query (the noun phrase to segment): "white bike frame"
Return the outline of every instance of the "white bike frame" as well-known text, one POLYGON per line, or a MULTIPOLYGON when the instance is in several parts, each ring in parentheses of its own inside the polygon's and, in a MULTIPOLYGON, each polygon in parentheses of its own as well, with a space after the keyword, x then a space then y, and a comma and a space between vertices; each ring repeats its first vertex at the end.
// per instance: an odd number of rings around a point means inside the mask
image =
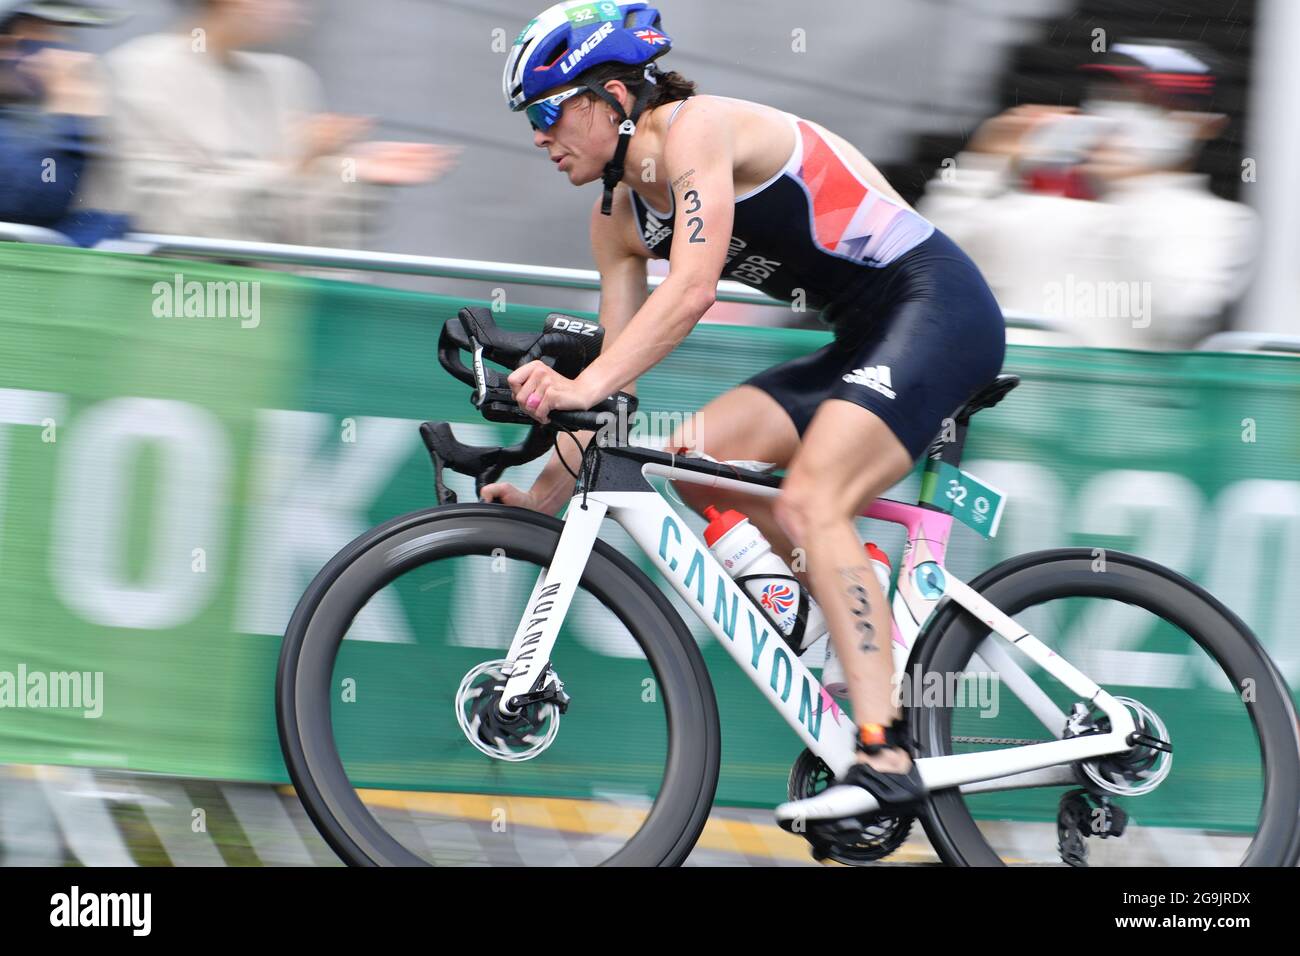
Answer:
MULTIPOLYGON (((855 760, 855 728, 851 720, 659 492, 652 490, 578 492, 569 504, 556 555, 539 576, 506 658, 512 665, 501 705, 532 690, 544 670, 604 517, 612 517, 630 536, 800 738, 839 778, 855 760)), ((893 602, 895 678, 900 677, 922 626, 943 598, 951 599, 989 626, 993 633, 982 642, 977 653, 986 667, 1032 711, 1056 740, 983 752, 918 759, 917 769, 930 790, 957 787, 969 793, 1076 783, 1070 764, 1128 750, 1136 727, 1129 709, 942 566, 953 517, 945 513, 881 498, 863 514, 905 526, 908 537, 893 602), (1067 717, 1013 658, 1005 644, 1014 644, 1032 661, 1110 719, 1109 732, 1064 738, 1067 717)), ((641 466, 642 476, 668 479, 774 498, 775 488, 648 461, 641 466)))

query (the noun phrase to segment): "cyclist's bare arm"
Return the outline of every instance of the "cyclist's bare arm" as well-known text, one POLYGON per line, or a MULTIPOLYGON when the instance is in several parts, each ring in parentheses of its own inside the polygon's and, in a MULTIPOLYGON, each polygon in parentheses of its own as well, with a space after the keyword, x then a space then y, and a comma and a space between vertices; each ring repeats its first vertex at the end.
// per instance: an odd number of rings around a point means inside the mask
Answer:
POLYGON ((626 387, 668 355, 681 342, 712 305, 731 239, 734 216, 733 140, 731 116, 725 106, 705 99, 680 115, 665 144, 664 159, 676 205, 670 275, 641 306, 626 327, 605 346, 601 355, 580 376, 600 395, 612 394, 626 387))
MULTIPOLYGON (((601 277, 601 290, 598 320, 605 330, 602 352, 607 351, 647 299, 647 262, 624 186, 618 186, 612 216, 600 214, 600 198, 593 204, 590 232, 594 260, 601 277)), ((565 463, 576 473, 581 456, 580 450, 568 436, 560 435, 557 441, 557 452, 552 454, 527 494, 503 482, 484 487, 483 500, 495 500, 552 514, 556 513, 568 499, 573 487, 573 478, 565 463)), ((593 432, 578 432, 577 437, 584 448, 593 432)))
MULTIPOLYGON (((640 244, 637 224, 627 197, 627 188, 620 185, 615 194, 613 215, 605 216, 600 213, 600 199, 594 203, 591 214, 590 233, 593 256, 601 278, 599 321, 605 330, 602 353, 607 353, 648 299, 646 249, 640 244)), ((635 392, 635 382, 630 382, 625 390, 635 392)))
MULTIPOLYGON (((598 394, 607 395, 634 387, 636 379, 663 359, 683 340, 715 300, 717 283, 725 263, 733 225, 735 196, 731 118, 724 106, 703 100, 681 115, 665 145, 664 158, 676 204, 671 273, 652 295, 646 296, 645 248, 640 243, 637 225, 620 187, 610 218, 600 215, 598 205, 593 207, 591 232, 594 255, 602 277, 600 319, 607 331, 601 355, 581 376, 598 384, 598 394)), ((554 514, 565 503, 573 486, 573 477, 554 453, 528 494, 501 483, 484 488, 483 498, 554 514)), ((560 437, 557 448, 574 471, 580 454, 568 438, 560 437)), ((591 433, 582 433, 583 446, 591 433)))

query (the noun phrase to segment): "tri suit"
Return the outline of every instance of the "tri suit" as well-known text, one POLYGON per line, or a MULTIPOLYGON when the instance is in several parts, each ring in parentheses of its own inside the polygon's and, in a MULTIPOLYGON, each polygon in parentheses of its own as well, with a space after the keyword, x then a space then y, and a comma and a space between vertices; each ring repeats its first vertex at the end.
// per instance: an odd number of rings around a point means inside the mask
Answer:
MULTIPOLYGON (((795 132, 795 146, 785 166, 760 187, 736 197, 733 233, 722 277, 742 281, 777 299, 818 311, 835 332, 835 340, 819 350, 761 372, 746 382, 768 393, 785 409, 802 436, 822 400, 843 399, 872 411, 886 423, 916 461, 941 429, 943 420, 1001 370, 1005 349, 1005 325, 1001 310, 976 266, 955 244, 920 215, 868 186, 812 124, 786 113, 795 132)), ((668 259, 676 210, 654 211, 636 192, 628 190, 640 235, 652 259, 668 259)))

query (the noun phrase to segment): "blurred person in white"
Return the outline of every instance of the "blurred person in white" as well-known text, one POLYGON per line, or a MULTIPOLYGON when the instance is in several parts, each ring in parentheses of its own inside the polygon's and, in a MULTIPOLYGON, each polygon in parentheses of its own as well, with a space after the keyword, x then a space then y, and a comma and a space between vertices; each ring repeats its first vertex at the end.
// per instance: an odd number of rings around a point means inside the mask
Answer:
POLYGON ((94 185, 102 205, 129 213, 138 231, 351 248, 359 247, 380 196, 379 186, 409 186, 433 181, 452 165, 457 149, 427 144, 361 141, 371 122, 364 118, 323 113, 320 80, 306 64, 285 55, 249 51, 309 26, 301 0, 176 0, 183 12, 173 32, 142 36, 122 44, 104 58, 110 78, 109 134, 114 157, 110 174, 94 185))
MULTIPOLYGON (((1216 86, 1212 54, 1196 45, 1158 39, 1117 42, 1095 63, 1083 66, 1091 78, 1080 109, 1025 104, 985 122, 949 169, 940 169, 918 209, 971 254, 1005 310, 1057 318, 1076 342, 1092 346, 1141 349, 1187 349, 1219 329, 1227 309, 1241 297, 1250 280, 1259 238, 1258 216, 1248 207, 1213 195, 1207 177, 1191 171, 1204 145, 1222 132, 1228 118, 1208 110, 1216 86)), ((1021 333, 1017 341, 1053 341, 1021 333)))

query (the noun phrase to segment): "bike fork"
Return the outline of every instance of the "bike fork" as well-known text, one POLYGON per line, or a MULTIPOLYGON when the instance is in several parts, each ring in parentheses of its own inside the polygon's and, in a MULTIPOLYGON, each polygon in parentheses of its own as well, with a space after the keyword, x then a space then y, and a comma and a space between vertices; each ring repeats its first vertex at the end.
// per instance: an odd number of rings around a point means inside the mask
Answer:
POLYGON ((520 708, 511 701, 540 689, 546 676, 553 648, 607 511, 607 505, 592 498, 574 497, 568 508, 557 549, 549 566, 540 572, 508 651, 509 676, 499 706, 502 712, 511 714, 520 708))

